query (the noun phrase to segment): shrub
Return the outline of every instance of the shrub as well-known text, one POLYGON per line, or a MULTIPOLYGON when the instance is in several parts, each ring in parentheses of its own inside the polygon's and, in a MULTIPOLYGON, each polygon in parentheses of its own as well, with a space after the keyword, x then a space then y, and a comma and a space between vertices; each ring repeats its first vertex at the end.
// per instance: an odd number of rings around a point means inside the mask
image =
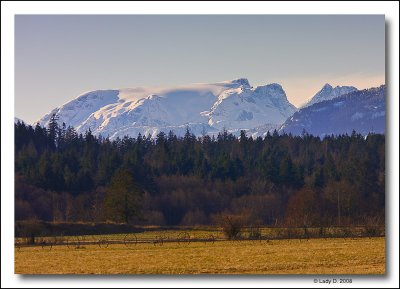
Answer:
POLYGON ((364 235, 370 237, 381 236, 382 234, 382 229, 381 231, 382 226, 380 226, 382 223, 380 218, 378 217, 365 217, 364 220, 365 226, 363 227, 363 231, 364 235))
POLYGON ((243 226, 243 221, 241 216, 233 215, 223 215, 222 218, 221 223, 224 234, 229 240, 236 239, 240 237, 243 226))
POLYGON ((256 226, 251 226, 249 230, 249 234, 248 238, 252 240, 253 240, 257 239, 255 240, 261 239, 262 236, 260 227, 256 226))

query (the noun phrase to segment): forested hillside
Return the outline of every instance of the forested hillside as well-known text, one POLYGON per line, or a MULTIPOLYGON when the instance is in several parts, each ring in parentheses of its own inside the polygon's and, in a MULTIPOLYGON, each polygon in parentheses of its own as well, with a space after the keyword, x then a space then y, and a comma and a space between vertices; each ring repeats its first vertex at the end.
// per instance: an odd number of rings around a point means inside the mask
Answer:
POLYGON ((135 224, 180 225, 213 224, 218 217, 226 214, 239 216, 248 224, 297 226, 344 225, 363 224, 372 220, 383 223, 385 210, 385 135, 371 134, 366 137, 356 134, 322 138, 306 134, 299 136, 268 134, 265 138, 249 139, 243 131, 238 139, 224 131, 215 138, 207 136, 197 138, 188 130, 182 139, 171 133, 160 133, 156 139, 140 135, 136 138, 127 137, 113 141, 92 135, 90 131, 78 135, 72 127, 57 126, 57 118, 54 114, 47 128, 39 126, 32 127, 20 122, 15 124, 15 198, 16 220, 39 220, 61 222, 127 222, 135 224))

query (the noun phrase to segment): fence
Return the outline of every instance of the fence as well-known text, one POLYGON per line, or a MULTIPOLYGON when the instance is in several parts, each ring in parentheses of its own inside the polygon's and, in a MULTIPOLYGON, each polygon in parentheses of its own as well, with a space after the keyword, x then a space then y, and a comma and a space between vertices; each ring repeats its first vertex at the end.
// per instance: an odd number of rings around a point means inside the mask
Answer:
MULTIPOLYGON (((107 235, 73 236, 63 236, 62 234, 54 236, 26 237, 15 238, 15 247, 18 251, 25 247, 40 247, 44 250, 51 250, 55 246, 66 246, 70 249, 84 249, 90 245, 94 245, 100 248, 107 248, 111 245, 123 245, 127 247, 133 247, 139 244, 147 244, 155 246, 162 246, 167 243, 175 243, 181 246, 187 246, 193 243, 213 244, 216 242, 228 241, 229 239, 223 234, 222 230, 215 230, 214 233, 209 233, 201 237, 192 236, 189 231, 185 231, 177 233, 168 234, 168 231, 159 233, 149 237, 144 233, 119 234, 107 235)), ((273 240, 295 239, 306 240, 313 238, 356 238, 385 236, 385 228, 382 226, 367 226, 347 227, 343 226, 329 227, 256 227, 242 227, 240 233, 229 241, 244 241, 249 240, 262 242, 265 241, 268 245, 273 240)))

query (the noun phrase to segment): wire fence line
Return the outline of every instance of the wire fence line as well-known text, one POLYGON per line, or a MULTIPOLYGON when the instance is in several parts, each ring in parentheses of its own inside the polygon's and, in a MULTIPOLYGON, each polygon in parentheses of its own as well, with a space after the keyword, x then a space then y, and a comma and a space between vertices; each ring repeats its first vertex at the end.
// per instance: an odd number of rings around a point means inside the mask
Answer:
POLYGON ((44 250, 52 250, 54 246, 65 246, 71 249, 84 249, 88 246, 93 245, 106 249, 111 245, 123 245, 129 248, 141 244, 147 244, 155 246, 162 246, 168 243, 176 243, 180 246, 187 246, 193 243, 215 244, 215 242, 232 241, 236 242, 245 241, 256 241, 271 244, 273 240, 284 240, 297 239, 301 241, 316 238, 355 238, 376 237, 385 236, 385 226, 361 226, 353 227, 337 226, 335 227, 286 227, 274 228, 262 227, 244 227, 238 235, 233 238, 225 237, 222 231, 216 231, 200 237, 193 235, 191 231, 185 231, 172 234, 162 233, 156 234, 150 237, 145 237, 135 233, 127 234, 101 235, 77 236, 63 236, 63 234, 58 235, 29 238, 15 238, 15 247, 18 252, 25 247, 40 247, 44 250))

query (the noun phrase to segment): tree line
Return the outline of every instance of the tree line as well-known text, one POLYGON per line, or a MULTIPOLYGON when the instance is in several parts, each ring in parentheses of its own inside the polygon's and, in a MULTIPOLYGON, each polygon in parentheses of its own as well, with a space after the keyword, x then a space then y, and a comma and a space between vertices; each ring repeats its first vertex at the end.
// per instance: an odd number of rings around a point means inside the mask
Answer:
POLYGON ((58 124, 57 116, 53 115, 47 127, 27 125, 21 122, 15 123, 15 220, 38 220, 60 222, 122 222, 138 224, 169 225, 210 225, 225 215, 239 216, 247 224, 297 226, 361 225, 371 221, 383 224, 385 213, 385 135, 371 134, 365 137, 354 132, 350 135, 328 136, 322 139, 305 133, 299 137, 275 132, 253 139, 242 130, 239 139, 224 130, 215 137, 205 135, 197 138, 187 129, 183 137, 176 136, 173 132, 166 133, 160 132, 154 140, 149 136, 126 137, 113 140, 99 136, 94 136, 90 130, 80 135, 73 128, 58 124))

